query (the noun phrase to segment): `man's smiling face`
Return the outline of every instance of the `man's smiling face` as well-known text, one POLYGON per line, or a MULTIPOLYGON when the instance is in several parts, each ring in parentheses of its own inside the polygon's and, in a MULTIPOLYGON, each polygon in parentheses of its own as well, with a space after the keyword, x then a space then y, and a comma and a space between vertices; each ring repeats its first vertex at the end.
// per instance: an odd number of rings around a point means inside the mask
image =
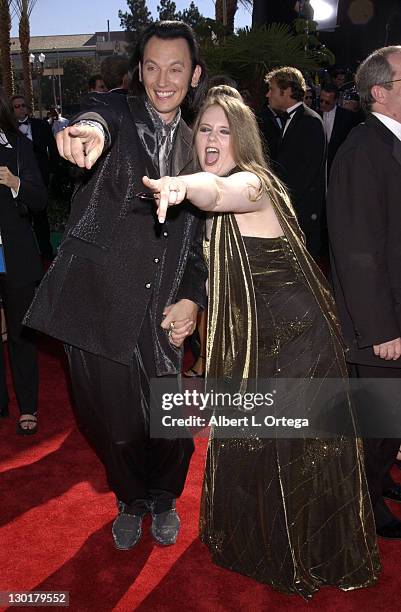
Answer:
POLYGON ((183 38, 163 39, 153 36, 149 40, 145 46, 142 63, 140 67, 140 78, 144 86, 147 95, 152 105, 164 121, 169 124, 174 118, 178 109, 185 97, 190 85, 197 86, 202 71, 198 65, 192 74, 192 65, 190 51, 187 41, 183 38))

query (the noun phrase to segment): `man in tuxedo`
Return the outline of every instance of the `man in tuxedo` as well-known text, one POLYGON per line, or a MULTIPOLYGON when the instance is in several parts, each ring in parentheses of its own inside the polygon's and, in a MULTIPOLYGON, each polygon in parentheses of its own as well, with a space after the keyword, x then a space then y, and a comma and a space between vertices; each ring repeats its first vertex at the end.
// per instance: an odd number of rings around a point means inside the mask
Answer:
MULTIPOLYGON (((344 337, 347 347, 346 356, 352 376, 365 379, 401 379, 401 217, 400 196, 401 174, 401 46, 382 48, 371 54, 359 67, 356 77, 356 86, 367 114, 366 121, 355 128, 337 152, 332 167, 327 199, 327 214, 332 260, 333 283, 344 337)), ((392 514, 384 499, 401 502, 401 486, 394 484, 390 476, 390 469, 396 457, 400 443, 399 439, 365 437, 364 443, 366 471, 378 535, 383 537, 401 539, 401 522, 392 514)), ((381 423, 387 395, 380 397, 377 393, 366 396, 363 403, 357 395, 356 402, 362 417, 369 410, 381 423)), ((377 425, 370 434, 377 436, 377 425)), ((390 384, 388 380, 384 382, 389 393, 390 384)), ((392 427, 399 425, 397 421, 391 423, 392 427)))
MULTIPOLYGON (((57 172, 59 161, 59 157, 56 144, 50 127, 47 121, 31 117, 29 105, 23 96, 16 95, 11 98, 11 102, 13 107, 15 116, 19 124, 19 129, 28 139, 32 141, 33 149, 39 168, 43 182, 48 189, 51 175, 57 172)), ((32 214, 33 226, 37 238, 40 251, 42 256, 50 260, 53 258, 53 251, 50 239, 50 229, 47 214, 47 208, 42 209, 44 210, 32 214)))
POLYGON ((305 79, 300 71, 292 67, 283 67, 269 72, 265 79, 269 87, 267 94, 270 106, 280 117, 282 125, 281 137, 277 149, 275 171, 288 188, 301 228, 305 232, 307 249, 315 259, 320 254, 321 234, 320 224, 326 186, 326 140, 321 117, 316 112, 304 105, 303 101, 306 90, 305 79))
POLYGON ((192 29, 182 22, 164 21, 149 25, 138 42, 139 74, 143 85, 141 97, 95 93, 88 95, 85 107, 57 137, 61 155, 87 172, 73 199, 71 213, 58 255, 41 284, 26 318, 26 324, 62 340, 66 346, 78 421, 105 467, 110 487, 118 500, 119 512, 111 530, 118 549, 131 549, 141 538, 143 516, 152 513, 152 536, 162 545, 174 544, 178 535, 180 523, 174 502, 182 493, 194 446, 191 438, 161 439, 150 436, 151 380, 163 376, 175 379, 182 369, 182 343, 195 329, 198 310, 206 304, 205 284, 207 273, 202 254, 202 225, 197 212, 187 205, 169 216, 163 226, 158 223, 154 199, 144 191, 142 176, 158 177, 192 170, 192 133, 181 118, 180 104, 185 100, 194 104, 202 98, 207 78, 200 65, 199 51, 192 29))
POLYGON ((100 65, 101 75, 108 92, 126 95, 128 94, 128 80, 129 63, 126 58, 119 55, 114 55, 105 58, 100 65))
POLYGON ((334 84, 328 83, 322 87, 320 98, 320 109, 328 145, 327 162, 327 173, 329 178, 332 163, 338 149, 344 141, 353 127, 355 127, 358 118, 355 113, 338 106, 338 89, 334 84))
POLYGON ((282 122, 279 116, 273 108, 269 104, 267 100, 267 102, 257 116, 259 128, 265 144, 269 162, 273 170, 275 170, 275 164, 279 145, 281 141, 282 131, 282 122))

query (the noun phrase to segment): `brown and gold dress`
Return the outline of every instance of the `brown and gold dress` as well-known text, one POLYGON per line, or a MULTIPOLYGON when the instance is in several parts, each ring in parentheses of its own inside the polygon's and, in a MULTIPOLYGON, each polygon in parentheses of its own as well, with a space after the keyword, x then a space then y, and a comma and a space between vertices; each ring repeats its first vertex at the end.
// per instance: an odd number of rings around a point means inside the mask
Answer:
MULTIPOLYGON (((380 571, 374 523, 363 466, 362 445, 356 437, 340 437, 328 440, 313 438, 283 439, 219 439, 212 432, 209 443, 201 506, 200 533, 216 564, 248 576, 286 593, 297 593, 307 599, 323 585, 336 586, 344 590, 367 586, 374 583, 380 571)), ((275 210, 285 235, 274 239, 241 236, 234 215, 227 214, 216 216, 210 244, 209 322, 207 375, 213 379, 236 376, 243 381, 255 377, 320 379, 346 376, 345 363, 332 299, 324 278, 302 245, 300 232, 291 210, 275 210)))

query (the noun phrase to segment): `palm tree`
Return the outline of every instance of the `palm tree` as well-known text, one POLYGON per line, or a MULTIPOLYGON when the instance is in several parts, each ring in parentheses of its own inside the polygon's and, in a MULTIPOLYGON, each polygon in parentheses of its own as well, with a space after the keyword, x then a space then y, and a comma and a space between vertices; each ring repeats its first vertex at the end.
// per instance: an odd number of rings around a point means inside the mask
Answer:
POLYGON ((10 8, 11 0, 0 0, 0 62, 3 86, 6 96, 10 97, 13 93, 14 89, 13 76, 11 61, 11 44, 10 39, 11 21, 10 8))
POLYGON ((289 25, 274 23, 262 28, 240 29, 234 36, 228 36, 217 44, 203 44, 203 55, 211 74, 228 74, 253 94, 255 108, 262 99, 263 82, 265 74, 272 68, 280 66, 295 66, 304 72, 312 71, 334 63, 334 55, 325 47, 309 48, 305 43, 305 37, 303 33, 294 33, 289 25))
POLYGON ((238 0, 216 0, 215 7, 215 13, 216 21, 218 21, 227 27, 227 31, 230 33, 234 33, 234 22, 235 16, 238 6, 238 0))
POLYGON ((13 2, 15 10, 19 18, 19 37, 21 49, 21 55, 23 78, 25 97, 33 109, 34 105, 31 66, 29 59, 30 31, 30 24, 29 19, 37 0, 10 0, 13 2))
MULTIPOLYGON (((215 0, 215 16, 216 20, 226 26, 228 34, 232 34, 234 31, 234 23, 235 15, 239 5, 249 8, 253 6, 254 2, 257 2, 257 0, 215 0)), ((262 0, 263 2, 266 0, 262 0)))

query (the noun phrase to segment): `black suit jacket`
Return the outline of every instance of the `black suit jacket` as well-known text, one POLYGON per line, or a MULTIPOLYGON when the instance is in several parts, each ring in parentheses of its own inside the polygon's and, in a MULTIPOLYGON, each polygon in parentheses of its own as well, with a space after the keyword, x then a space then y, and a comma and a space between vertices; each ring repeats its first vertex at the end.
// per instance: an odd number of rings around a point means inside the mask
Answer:
POLYGON ((368 365, 401 367, 401 361, 386 361, 374 355, 372 346, 401 337, 401 213, 400 196, 401 174, 401 143, 388 128, 373 115, 369 114, 365 122, 354 129, 340 148, 333 163, 327 199, 327 210, 328 226, 332 255, 332 269, 334 288, 343 332, 348 348, 346 355, 349 362, 368 365))
POLYGON ((345 140, 350 132, 359 122, 357 114, 337 106, 330 140, 328 144, 327 165, 328 177, 335 156, 339 148, 345 140))
POLYGON ((44 120, 40 119, 30 118, 33 148, 39 167, 43 181, 47 187, 49 183, 50 174, 56 173, 59 165, 60 159, 58 152, 56 143, 50 125, 44 120))
POLYGON ((40 279, 42 275, 42 267, 36 240, 27 212, 28 208, 35 212, 45 208, 47 195, 45 187, 42 181, 30 141, 26 137, 6 132, 7 141, 12 145, 12 149, 0 146, 0 165, 6 165, 12 173, 20 178, 20 186, 17 198, 13 198, 11 191, 8 187, 0 184, 0 228, 4 249, 7 272, 7 282, 14 287, 23 286, 40 279))
POLYGON ((262 110, 257 117, 259 128, 265 144, 271 166, 274 171, 275 168, 275 162, 281 138, 281 129, 277 121, 274 111, 267 105, 262 110))
POLYGON ((279 144, 276 161, 276 171, 278 175, 288 188, 301 228, 306 235, 307 245, 315 256, 319 250, 320 240, 320 227, 322 211, 326 188, 326 139, 321 117, 314 111, 302 104, 296 110, 279 144))
MULTIPOLYGON (((152 336, 149 340, 154 349, 156 370, 159 375, 178 373, 181 368, 181 351, 170 344, 165 331, 160 328, 165 307, 181 298, 188 298, 203 307, 206 301, 205 284, 207 274, 202 251, 202 231, 198 213, 188 204, 170 209, 165 225, 158 224, 154 201, 137 198, 136 193, 145 191, 142 179, 144 173, 157 178, 158 173, 148 152, 154 145, 154 128, 142 99, 117 95, 91 94, 87 101, 91 108, 77 117, 100 121, 110 138, 110 145, 86 177, 73 199, 70 219, 58 255, 42 282, 26 319, 27 324, 74 346, 124 364, 130 364, 145 314, 150 309, 152 324, 152 336)), ((192 155, 192 137, 189 129, 182 120, 177 127, 172 156, 172 174, 177 174, 190 163, 192 155)))

